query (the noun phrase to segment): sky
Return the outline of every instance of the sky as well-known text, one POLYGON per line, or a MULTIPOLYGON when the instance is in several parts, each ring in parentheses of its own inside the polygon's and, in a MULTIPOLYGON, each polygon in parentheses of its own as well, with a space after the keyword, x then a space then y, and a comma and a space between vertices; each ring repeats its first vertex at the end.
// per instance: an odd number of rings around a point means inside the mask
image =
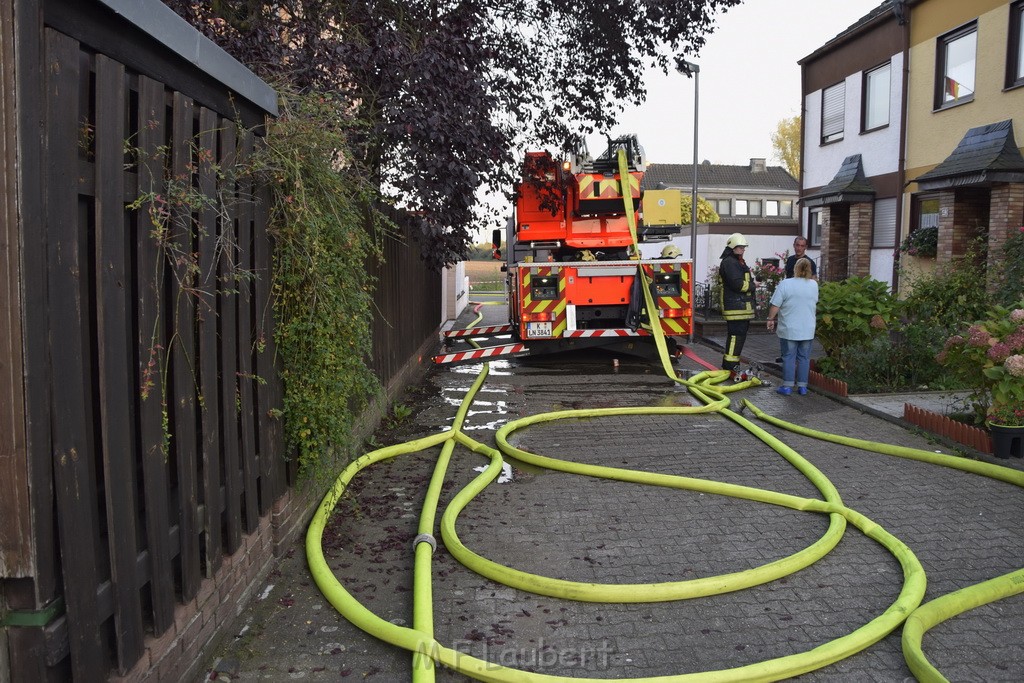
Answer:
MULTIPOLYGON (((722 164, 746 165, 750 158, 764 157, 773 165, 782 165, 772 150, 771 136, 780 120, 800 114, 800 68, 797 63, 878 6, 882 0, 748 0, 715 18, 715 28, 698 56, 688 58, 699 65, 698 160, 722 164)), ((609 132, 614 136, 635 133, 645 150, 648 163, 693 163, 693 139, 694 80, 675 72, 665 75, 652 68, 643 77, 649 94, 643 106, 627 108, 619 117, 620 125, 609 132)), ((588 136, 588 148, 595 157, 607 146, 603 135, 588 136)))
MULTIPOLYGON (((770 165, 782 165, 772 149, 771 136, 780 120, 800 114, 800 61, 877 7, 883 0, 746 0, 741 4, 715 16, 715 28, 698 56, 687 59, 699 65, 698 161, 708 160, 717 164, 746 165, 751 158, 766 158, 770 165)), ((627 107, 619 116, 619 125, 606 133, 614 137, 625 134, 636 134, 649 163, 693 163, 694 80, 678 73, 663 74, 657 69, 650 69, 643 74, 648 99, 638 107, 627 107)), ((587 137, 589 153, 596 158, 607 146, 606 137, 600 133, 587 137)), ((482 196, 482 200, 507 215, 511 209, 504 197, 482 196)), ((476 228, 481 240, 489 241, 492 228, 504 226, 501 221, 476 228)))

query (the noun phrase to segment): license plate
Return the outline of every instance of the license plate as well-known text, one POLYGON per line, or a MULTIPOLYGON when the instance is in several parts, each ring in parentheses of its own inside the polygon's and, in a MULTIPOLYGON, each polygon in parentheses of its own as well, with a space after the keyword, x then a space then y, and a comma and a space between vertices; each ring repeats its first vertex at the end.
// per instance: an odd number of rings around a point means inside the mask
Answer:
POLYGON ((551 322, 535 322, 531 323, 527 323, 527 338, 546 337, 550 337, 552 333, 552 327, 551 322))

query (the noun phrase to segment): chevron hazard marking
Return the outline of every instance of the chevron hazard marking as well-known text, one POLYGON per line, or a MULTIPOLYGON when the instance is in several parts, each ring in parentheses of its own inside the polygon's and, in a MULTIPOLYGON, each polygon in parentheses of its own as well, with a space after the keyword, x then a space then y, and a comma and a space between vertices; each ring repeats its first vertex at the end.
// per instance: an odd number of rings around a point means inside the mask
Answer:
POLYGON ((525 344, 519 343, 514 344, 472 350, 461 352, 437 355, 433 357, 434 364, 443 364, 488 358, 526 352, 528 351, 525 344))
POLYGON ((631 337, 650 336, 649 332, 639 329, 636 332, 628 329, 586 329, 584 330, 572 330, 567 332, 565 336, 572 338, 587 338, 610 337, 631 337))
POLYGON ((456 338, 503 334, 512 333, 513 325, 500 325, 496 326, 481 327, 455 330, 449 330, 443 333, 446 338, 456 338))

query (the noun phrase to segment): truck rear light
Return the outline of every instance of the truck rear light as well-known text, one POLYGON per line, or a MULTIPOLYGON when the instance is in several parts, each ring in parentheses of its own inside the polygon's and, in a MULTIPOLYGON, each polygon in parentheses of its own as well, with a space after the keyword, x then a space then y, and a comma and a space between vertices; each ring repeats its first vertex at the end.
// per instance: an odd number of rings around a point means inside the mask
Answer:
POLYGON ((539 313, 522 313, 522 320, 525 322, 544 322, 553 320, 553 314, 550 312, 543 312, 539 313))
POLYGON ((687 309, 678 308, 676 309, 660 309, 660 317, 665 318, 683 318, 687 317, 687 309))

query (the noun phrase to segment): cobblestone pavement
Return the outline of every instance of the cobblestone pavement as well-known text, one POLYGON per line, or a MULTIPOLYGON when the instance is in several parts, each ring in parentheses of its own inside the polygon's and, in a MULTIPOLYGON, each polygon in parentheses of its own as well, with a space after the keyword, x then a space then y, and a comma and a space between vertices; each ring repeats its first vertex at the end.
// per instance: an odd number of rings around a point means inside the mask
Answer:
MULTIPOLYGON (((564 677, 636 678, 736 667, 807 650, 847 634, 883 612, 901 590, 902 572, 892 555, 851 526, 836 548, 816 564, 767 585, 714 597, 654 604, 595 604, 549 598, 498 585, 463 568, 440 544, 434 556, 434 627, 438 641, 494 662, 564 677)), ((459 516, 458 533, 466 546, 485 557, 521 570, 578 581, 639 583, 686 579, 742 570, 786 557, 818 539, 828 526, 825 516, 718 496, 636 485, 540 470, 512 461, 512 481, 491 485, 459 516)), ((927 600, 1024 566, 1024 490, 975 475, 818 441, 764 426, 811 461, 834 483, 847 505, 863 513, 910 546, 928 572, 927 600)), ((363 633, 341 618, 319 593, 306 567, 301 540, 268 578, 265 590, 238 619, 233 637, 210 665, 212 678, 247 680, 410 680, 410 655, 363 633)), ((533 452, 568 459, 698 477, 818 498, 821 494, 788 463, 751 434, 719 415, 615 417, 548 423, 513 435, 516 445, 533 452)), ((357 478, 339 505, 324 541, 325 554, 338 579, 368 608, 395 624, 411 624, 411 543, 422 498, 438 449, 377 464, 357 478)), ((466 433, 491 446, 496 429, 512 419, 554 410, 624 406, 693 405, 696 400, 664 378, 656 364, 622 357, 614 369, 610 356, 581 354, 578 358, 496 361, 467 419, 466 433)), ((1024 595, 975 610, 929 631, 923 646, 931 661, 952 681, 1016 681, 1024 678, 1024 595)), ((767 413, 824 431, 926 449, 937 448, 911 430, 819 395, 782 397, 764 386, 740 393, 767 413)), ((379 445, 403 441, 448 428, 480 365, 433 370, 405 401, 415 413, 379 445)), ((913 681, 902 657, 899 629, 861 653, 801 677, 809 681, 913 681)), ((446 501, 486 463, 483 457, 458 448, 441 501, 446 501)), ((693 350, 715 364, 721 359, 713 350, 697 345, 693 350)), ((466 677, 443 669, 438 681, 464 681, 466 677)), ((690 360, 682 360, 680 369, 698 369, 690 360)), ((1021 460, 997 462, 1021 469, 1021 460)))

